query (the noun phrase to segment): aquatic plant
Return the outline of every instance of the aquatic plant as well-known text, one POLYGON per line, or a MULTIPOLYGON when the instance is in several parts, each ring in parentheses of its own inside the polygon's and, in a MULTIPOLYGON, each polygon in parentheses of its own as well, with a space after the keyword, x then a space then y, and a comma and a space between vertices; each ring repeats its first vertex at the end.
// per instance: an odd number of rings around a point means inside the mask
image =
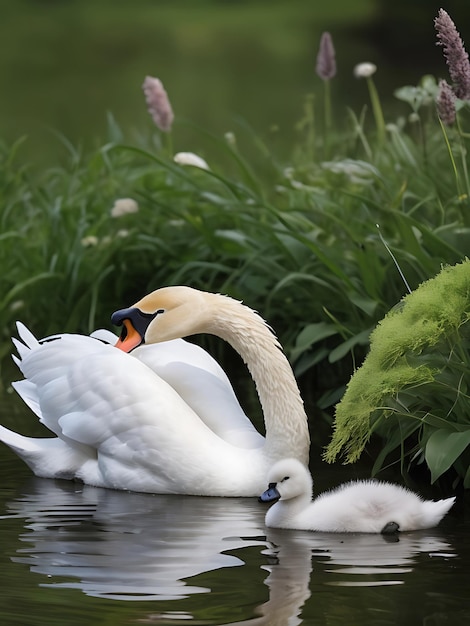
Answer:
POLYGON ((467 487, 470 486, 470 471, 460 457, 470 443, 469 387, 470 373, 470 260, 466 260, 460 264, 444 267, 437 276, 423 283, 391 310, 372 332, 370 339, 370 350, 362 365, 353 375, 347 386, 345 394, 336 407, 334 434, 325 454, 326 461, 333 462, 341 452, 348 463, 357 460, 373 432, 377 432, 384 436, 386 443, 375 469, 383 463, 386 454, 404 446, 407 439, 413 434, 418 439, 411 453, 424 457, 430 470, 432 483, 453 465, 467 487))

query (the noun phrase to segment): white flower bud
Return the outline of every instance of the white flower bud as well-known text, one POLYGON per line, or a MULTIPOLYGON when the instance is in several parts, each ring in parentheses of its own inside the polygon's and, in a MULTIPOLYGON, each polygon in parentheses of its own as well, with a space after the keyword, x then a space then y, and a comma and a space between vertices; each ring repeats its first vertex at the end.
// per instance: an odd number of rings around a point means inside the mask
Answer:
POLYGON ((199 156, 191 152, 180 152, 174 155, 174 162, 180 165, 197 167, 201 169, 209 170, 209 167, 205 160, 199 156))
POLYGON ((122 198, 117 200, 116 200, 111 210, 111 217, 116 218, 120 217, 123 215, 138 212, 139 208, 137 202, 130 198, 122 198))
POLYGON ((355 78, 366 78, 370 77, 377 71, 377 67, 375 64, 368 62, 364 62, 355 66, 353 71, 355 78))
POLYGON ((97 245, 99 241, 97 237, 92 235, 85 237, 81 239, 81 243, 83 247, 93 247, 97 245))

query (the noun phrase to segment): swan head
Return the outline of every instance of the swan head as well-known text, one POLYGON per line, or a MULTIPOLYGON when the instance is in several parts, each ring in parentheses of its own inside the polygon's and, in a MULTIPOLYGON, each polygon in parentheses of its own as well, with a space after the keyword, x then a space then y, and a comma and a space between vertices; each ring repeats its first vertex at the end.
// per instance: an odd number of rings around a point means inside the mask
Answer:
POLYGON ((173 286, 159 289, 149 294, 140 300, 131 307, 119 310, 113 313, 111 320, 114 325, 122 326, 122 332, 116 346, 124 351, 129 352, 143 343, 158 343, 203 332, 207 327, 207 323, 210 318, 210 308, 207 301, 209 294, 186 286, 173 286))
POLYGON ((301 496, 311 498, 313 482, 308 468, 296 459, 284 459, 274 464, 268 474, 268 489, 259 496, 259 502, 274 502, 278 500, 287 500, 300 497, 301 496))

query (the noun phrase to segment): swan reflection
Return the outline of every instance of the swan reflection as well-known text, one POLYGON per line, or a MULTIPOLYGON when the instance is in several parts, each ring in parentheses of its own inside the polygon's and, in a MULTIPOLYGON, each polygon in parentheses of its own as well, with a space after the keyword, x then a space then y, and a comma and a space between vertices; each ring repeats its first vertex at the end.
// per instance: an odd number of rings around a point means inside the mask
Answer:
POLYGON ((74 581, 50 582, 55 587, 78 588, 90 596, 129 600, 176 599, 211 591, 206 588, 187 584, 184 579, 213 570, 244 565, 244 561, 226 552, 250 546, 267 545, 264 540, 263 513, 252 499, 199 498, 187 496, 167 496, 121 492, 34 478, 34 490, 8 504, 9 512, 26 520, 26 532, 19 538, 28 544, 13 561, 29 565, 31 571, 53 577, 66 577, 74 581))
POLYGON ((320 611, 319 596, 315 596, 322 586, 361 586, 368 587, 404 584, 408 573, 412 572, 420 554, 436 557, 448 558, 456 556, 450 544, 439 536, 436 530, 405 533, 392 537, 376 534, 343 534, 285 530, 267 528, 266 533, 270 546, 264 553, 278 558, 272 566, 265 567, 270 573, 265 582, 270 591, 268 601, 257 608, 260 617, 240 622, 233 622, 224 626, 296 626, 303 623, 302 609, 310 597, 317 608, 316 615, 320 611))
MULTIPOLYGON (((240 568, 230 578, 231 595, 235 597, 238 583, 252 587, 251 596, 255 617, 230 624, 257 626, 294 626, 302 623, 302 612, 314 605, 319 610, 327 587, 404 585, 420 558, 438 557, 447 559, 455 555, 452 547, 436 530, 404 533, 392 538, 376 535, 319 533, 264 528, 265 508, 252 499, 199 498, 188 496, 168 496, 119 492, 51 480, 31 479, 32 488, 8 504, 8 515, 24 519, 25 532, 19 536, 24 545, 12 560, 28 565, 32 572, 49 576, 48 587, 78 588, 89 596, 125 600, 179 600, 213 591, 207 577, 200 582, 196 576, 225 568, 240 568), (260 574, 257 585, 246 581, 247 573, 253 577, 253 568, 260 574), (268 572, 263 587, 260 567, 268 572), (269 600, 260 603, 269 593, 269 600)), ((181 612, 181 604, 175 603, 171 619, 191 619, 191 612, 181 612)), ((155 612, 149 618, 150 622, 167 614, 155 612)), ((230 607, 225 605, 226 615, 230 615, 230 607)))
POLYGON ((322 573, 321 584, 346 586, 350 584, 366 586, 400 584, 406 583, 406 574, 412 571, 420 554, 449 558, 455 556, 451 545, 440 536, 438 530, 417 531, 390 536, 378 534, 366 534, 316 533, 304 531, 268 531, 268 539, 285 551, 288 544, 291 552, 295 551, 300 556, 303 552, 313 556, 313 568, 322 573))

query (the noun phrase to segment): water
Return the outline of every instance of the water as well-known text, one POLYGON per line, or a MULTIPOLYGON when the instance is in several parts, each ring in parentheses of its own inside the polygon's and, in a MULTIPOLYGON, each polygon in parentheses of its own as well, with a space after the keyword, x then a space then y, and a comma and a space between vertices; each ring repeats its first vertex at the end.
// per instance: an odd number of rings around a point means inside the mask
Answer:
MULTIPOLYGON (((264 526, 265 508, 254 499, 229 499, 139 494, 98 489, 71 482, 36 478, 6 447, 0 447, 0 583, 1 587, 0 622, 8 626, 131 624, 174 624, 179 622, 206 625, 239 624, 279 626, 308 625, 348 626, 362 623, 382 625, 461 625, 470 623, 470 602, 468 595, 470 544, 462 501, 435 530, 401 534, 397 539, 371 535, 349 535, 272 530, 264 526)), ((343 480, 351 469, 324 467, 317 481, 323 485, 343 480)), ((14 417, 20 425, 32 417, 26 410, 14 417)), ((11 424, 11 409, 2 418, 11 424)))

